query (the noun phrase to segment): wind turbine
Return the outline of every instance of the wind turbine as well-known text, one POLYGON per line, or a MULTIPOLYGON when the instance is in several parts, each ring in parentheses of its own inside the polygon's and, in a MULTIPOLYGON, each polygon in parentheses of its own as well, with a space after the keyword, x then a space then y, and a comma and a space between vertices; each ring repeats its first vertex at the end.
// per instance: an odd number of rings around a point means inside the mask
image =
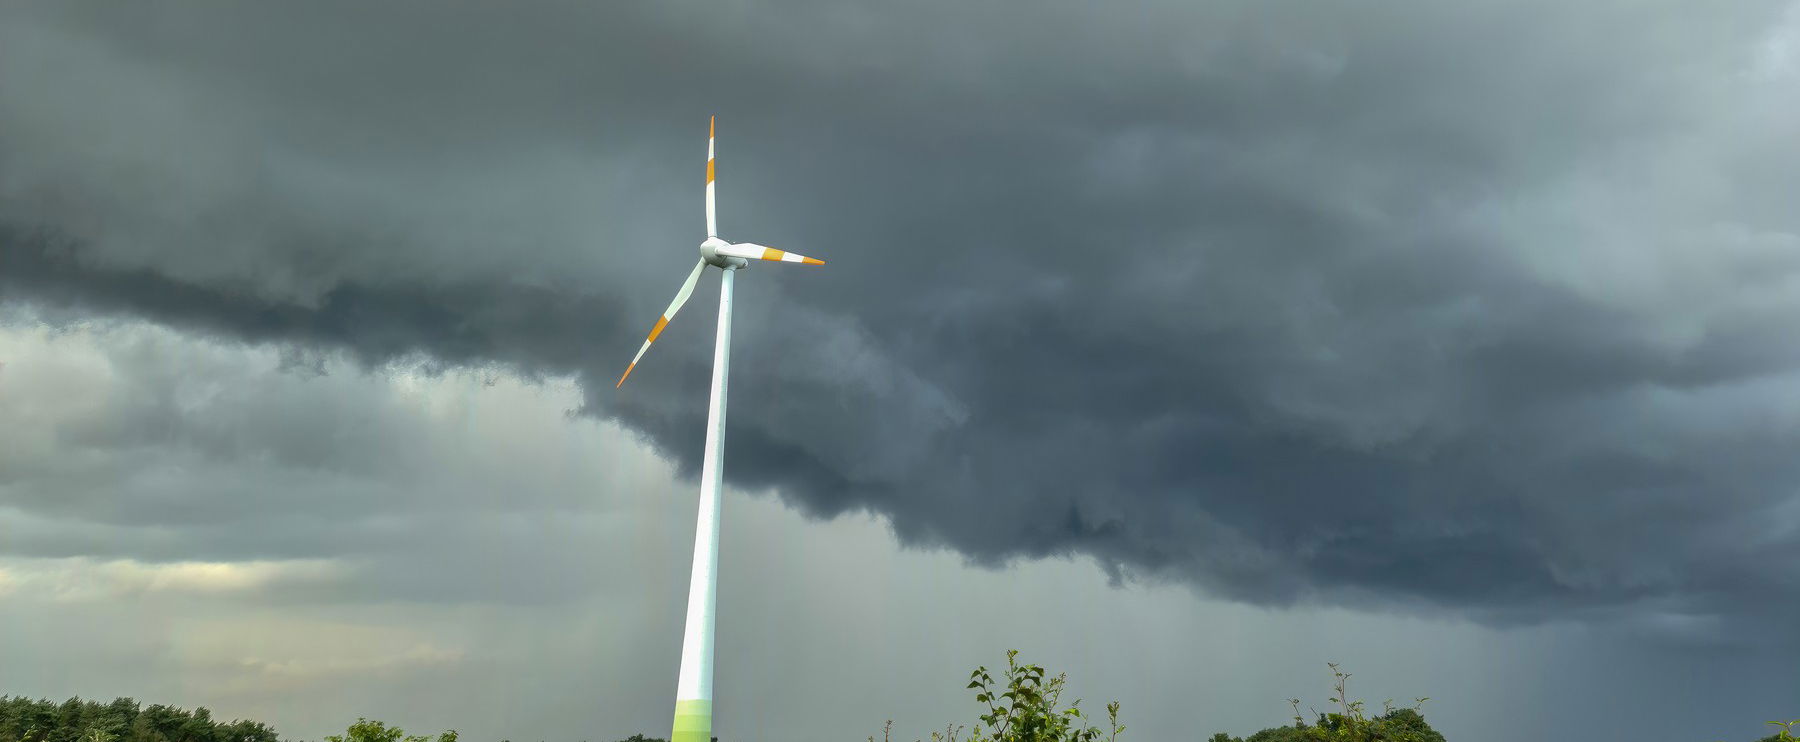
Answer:
POLYGON ((722 478, 722 451, 725 425, 734 273, 751 259, 806 264, 824 264, 820 260, 752 243, 731 243, 719 238, 716 224, 714 142, 716 119, 710 121, 705 190, 706 238, 699 246, 700 259, 616 385, 620 388, 648 349, 690 297, 702 273, 709 265, 722 270, 718 323, 702 471, 695 546, 671 742, 711 742, 713 662, 717 558, 722 478))

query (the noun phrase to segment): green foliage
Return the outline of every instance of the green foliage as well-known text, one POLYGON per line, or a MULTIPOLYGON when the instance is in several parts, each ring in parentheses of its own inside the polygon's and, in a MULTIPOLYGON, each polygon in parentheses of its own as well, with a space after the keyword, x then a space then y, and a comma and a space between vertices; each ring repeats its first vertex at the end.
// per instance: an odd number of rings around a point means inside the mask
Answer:
POLYGON ((274 730, 258 722, 240 720, 224 723, 213 720, 210 711, 203 707, 191 711, 162 705, 142 707, 132 698, 120 698, 106 704, 72 698, 62 703, 18 697, 0 696, 0 742, 280 742, 274 730))
MULTIPOLYGON (((1304 726, 1286 726, 1267 729, 1261 731, 1248 737, 1246 742, 1304 742, 1305 738, 1304 726)), ((1225 736, 1221 733, 1214 738, 1222 738, 1225 736)), ((1237 738, 1230 738, 1235 742, 1237 738)))
MULTIPOLYGON (((356 723, 350 725, 344 735, 328 735, 325 742, 432 742, 431 738, 425 735, 406 735, 400 727, 388 727, 381 721, 373 721, 359 717, 356 723)), ((437 742, 456 742, 459 734, 454 730, 448 730, 438 736, 437 742)))
POLYGON ((1800 719, 1789 721, 1770 721, 1765 723, 1770 725, 1780 727, 1780 731, 1756 742, 1791 742, 1795 740, 1800 740, 1794 733, 1797 727, 1800 727, 1800 719))
MULTIPOLYGON (((1110 733, 1087 724, 1088 719, 1079 708, 1079 699, 1064 708, 1057 707, 1067 677, 1064 673, 1046 680, 1046 671, 1041 666, 1016 663, 1017 650, 1008 650, 1008 663, 1003 686, 996 686, 996 681, 984 665, 972 672, 967 687, 976 691, 975 700, 987 708, 970 732, 967 742, 1094 742, 1104 735, 1107 742, 1116 742, 1117 737, 1125 728, 1117 723, 1120 703, 1114 702, 1107 705, 1110 733)), ((956 742, 964 727, 950 724, 944 731, 931 733, 932 742, 956 742)), ((884 742, 888 742, 888 733, 892 725, 891 720, 884 729, 884 742)))
MULTIPOLYGON (((977 690, 976 700, 988 707, 971 733, 971 740, 990 740, 994 742, 1093 742, 1101 737, 1102 731, 1096 727, 1083 725, 1088 721, 1079 708, 1079 699, 1071 703, 1068 708, 1059 710, 1057 706, 1067 675, 1059 674, 1046 682, 1044 668, 1036 665, 1021 665, 1016 662, 1017 650, 1009 650, 1005 690, 996 694, 993 678, 984 666, 972 672, 968 688, 977 690)), ((1117 724, 1118 702, 1108 704, 1112 741, 1125 728, 1117 724)), ((946 730, 952 733, 946 742, 955 742, 953 730, 946 730)))
POLYGON ((1411 708, 1394 708, 1391 701, 1384 702, 1383 714, 1373 717, 1367 716, 1364 702, 1348 700, 1347 682, 1351 675, 1340 670, 1336 664, 1328 663, 1334 677, 1334 694, 1330 700, 1339 707, 1338 711, 1318 714, 1316 722, 1308 725, 1299 711, 1300 699, 1288 699, 1294 711, 1294 725, 1265 729, 1246 738, 1231 737, 1224 733, 1215 733, 1208 742, 1445 742, 1445 738, 1426 723, 1419 709, 1428 698, 1418 698, 1411 708))

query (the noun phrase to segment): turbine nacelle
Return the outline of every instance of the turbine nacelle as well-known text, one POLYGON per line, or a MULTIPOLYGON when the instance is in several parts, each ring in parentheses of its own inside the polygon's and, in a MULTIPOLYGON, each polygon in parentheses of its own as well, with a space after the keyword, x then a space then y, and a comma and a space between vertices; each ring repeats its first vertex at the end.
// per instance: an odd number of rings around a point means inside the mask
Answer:
POLYGON ((699 245, 701 260, 707 264, 724 269, 735 269, 747 267, 749 257, 739 254, 732 254, 740 251, 732 250, 734 245, 717 237, 709 237, 699 245))
POLYGON ((816 259, 754 243, 729 243, 717 237, 710 237, 700 244, 701 259, 708 264, 723 268, 741 268, 747 266, 749 260, 759 260, 817 265, 823 264, 822 260, 816 259))

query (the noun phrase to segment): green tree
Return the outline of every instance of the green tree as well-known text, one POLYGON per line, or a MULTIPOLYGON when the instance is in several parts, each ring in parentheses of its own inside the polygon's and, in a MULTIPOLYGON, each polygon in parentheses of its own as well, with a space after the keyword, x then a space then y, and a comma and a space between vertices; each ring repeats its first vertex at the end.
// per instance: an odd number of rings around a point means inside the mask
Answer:
MULTIPOLYGON (((359 717, 356 723, 351 724, 344 735, 330 735, 325 738, 327 742, 432 742, 431 737, 424 735, 406 735, 400 727, 389 727, 379 720, 373 721, 359 717)), ((437 742, 456 742, 459 734, 454 730, 448 730, 437 736, 437 742)))

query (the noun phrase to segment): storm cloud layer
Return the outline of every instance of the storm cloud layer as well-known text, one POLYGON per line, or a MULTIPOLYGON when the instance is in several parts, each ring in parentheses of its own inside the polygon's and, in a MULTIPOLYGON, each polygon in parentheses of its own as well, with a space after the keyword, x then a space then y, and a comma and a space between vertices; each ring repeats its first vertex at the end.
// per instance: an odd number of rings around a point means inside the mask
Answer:
POLYGON ((588 414, 621 421, 686 470, 697 468, 716 279, 709 278, 623 391, 611 384, 694 258, 706 116, 719 115, 719 213, 722 233, 826 258, 821 269, 752 268, 739 282, 728 476, 735 487, 770 488, 808 515, 874 511, 910 543, 947 546, 982 564, 1059 554, 1091 555, 1122 577, 1172 580, 1253 604, 1312 602, 1457 614, 1497 623, 1654 614, 1792 641, 1800 611, 1800 267, 1799 16, 1790 4, 1304 3, 981 4, 671 3, 639 8, 548 3, 113 7, 62 3, 8 5, 0 32, 0 301, 43 318, 141 317, 185 331, 380 364, 406 358, 580 378, 588 414))

